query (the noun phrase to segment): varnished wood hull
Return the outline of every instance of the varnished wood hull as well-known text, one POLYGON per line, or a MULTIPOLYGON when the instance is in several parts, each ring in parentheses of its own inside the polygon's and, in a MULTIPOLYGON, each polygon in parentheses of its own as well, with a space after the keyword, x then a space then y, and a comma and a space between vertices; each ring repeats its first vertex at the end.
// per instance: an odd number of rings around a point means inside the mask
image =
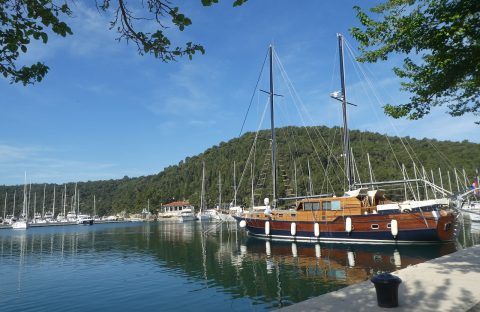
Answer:
POLYGON ((250 217, 237 218, 237 220, 245 220, 247 232, 251 235, 268 239, 307 242, 330 242, 353 243, 398 244, 423 244, 447 242, 454 240, 454 215, 450 213, 443 215, 437 214, 436 218, 431 212, 413 212, 411 213, 373 214, 367 215, 354 215, 338 217, 332 221, 309 221, 283 220, 274 216, 268 217, 248 218, 250 217), (398 225, 398 234, 394 236, 390 227, 391 220, 396 220, 398 225), (347 217, 351 219, 353 229, 347 233, 346 224, 347 217), (292 235, 291 226, 295 222, 296 232, 292 235), (315 234, 315 222, 319 227, 318 237, 315 234), (269 230, 266 231, 266 222, 269 222, 269 230))

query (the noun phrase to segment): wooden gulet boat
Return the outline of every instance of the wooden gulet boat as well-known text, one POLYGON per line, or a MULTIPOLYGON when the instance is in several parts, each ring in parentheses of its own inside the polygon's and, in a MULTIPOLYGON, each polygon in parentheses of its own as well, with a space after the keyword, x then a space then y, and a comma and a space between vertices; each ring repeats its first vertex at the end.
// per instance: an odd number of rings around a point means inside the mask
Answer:
POLYGON ((299 201, 295 210, 276 210, 276 174, 274 112, 274 107, 273 103, 274 95, 272 75, 272 47, 270 47, 270 99, 272 142, 272 160, 273 198, 271 210, 268 198, 265 199, 265 212, 249 211, 236 218, 240 226, 246 229, 250 235, 267 239, 312 242, 367 243, 406 244, 435 243, 453 241, 455 234, 454 228, 455 216, 446 206, 434 201, 418 201, 407 209, 400 203, 393 202, 387 199, 382 190, 369 190, 365 188, 356 188, 353 180, 353 169, 351 157, 346 108, 348 103, 346 98, 343 56, 343 37, 339 33, 338 38, 340 58, 341 91, 331 96, 342 102, 344 131, 344 139, 345 173, 348 184, 348 189, 343 196, 327 195, 311 198, 305 198, 299 201))

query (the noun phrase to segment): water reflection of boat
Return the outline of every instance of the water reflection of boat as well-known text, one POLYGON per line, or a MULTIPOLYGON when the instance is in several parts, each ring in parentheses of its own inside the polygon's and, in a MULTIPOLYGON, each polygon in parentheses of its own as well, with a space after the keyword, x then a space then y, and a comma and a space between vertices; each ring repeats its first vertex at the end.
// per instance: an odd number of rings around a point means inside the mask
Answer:
POLYGON ((318 277, 329 280, 340 280, 350 284, 366 280, 376 272, 393 271, 454 252, 456 248, 454 244, 448 244, 421 246, 363 245, 337 244, 317 244, 281 242, 255 239, 249 239, 244 247, 246 254, 256 259, 266 258, 267 264, 278 263, 285 265, 292 265, 301 268, 305 277, 318 277))

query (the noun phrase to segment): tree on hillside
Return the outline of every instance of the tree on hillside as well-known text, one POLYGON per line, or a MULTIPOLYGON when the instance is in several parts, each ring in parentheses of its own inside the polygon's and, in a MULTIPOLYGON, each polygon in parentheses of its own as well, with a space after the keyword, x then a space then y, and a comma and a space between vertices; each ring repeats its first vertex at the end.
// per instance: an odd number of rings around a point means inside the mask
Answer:
POLYGON ((476 0, 386 0, 385 2, 369 9, 370 16, 359 7, 355 7, 359 21, 363 25, 362 29, 355 27, 350 31, 360 44, 361 55, 358 60, 365 62, 374 62, 386 59, 393 54, 404 54, 403 67, 393 69, 397 76, 404 79, 402 89, 412 93, 409 103, 384 106, 385 113, 395 118, 406 117, 410 119, 418 119, 424 117, 435 106, 447 105, 449 114, 459 116, 467 113, 480 114, 480 1, 476 0))
MULTIPOLYGON (((29 47, 36 39, 45 44, 48 42, 48 32, 64 37, 74 34, 65 20, 74 16, 74 1, 34 0, 0 0, 0 73, 12 83, 32 84, 41 81, 50 68, 41 61, 27 66, 21 62, 21 55, 27 53, 29 47)), ((117 41, 132 42, 137 48, 140 55, 149 54, 164 62, 174 61, 178 57, 187 56, 191 59, 196 52, 205 53, 204 47, 200 44, 188 42, 181 46, 172 43, 163 30, 168 28, 167 23, 171 22, 177 30, 182 31, 193 22, 168 0, 152 0, 140 1, 134 4, 128 3, 124 0, 96 0, 95 4, 99 12, 111 14, 110 29, 118 33, 117 41)), ((202 6, 209 6, 219 1, 217 0, 201 0, 202 6)), ((233 0, 233 6, 239 6, 248 0, 233 0)))

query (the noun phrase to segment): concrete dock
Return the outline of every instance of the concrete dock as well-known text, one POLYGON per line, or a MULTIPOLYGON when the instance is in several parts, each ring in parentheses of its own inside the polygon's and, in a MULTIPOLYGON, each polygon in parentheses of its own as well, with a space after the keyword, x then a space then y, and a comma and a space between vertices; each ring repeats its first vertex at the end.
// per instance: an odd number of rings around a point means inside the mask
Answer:
POLYGON ((381 308, 377 306, 375 287, 370 280, 344 288, 340 290, 322 295, 281 309, 282 312, 293 311, 369 311, 461 311, 480 312, 480 244, 433 260, 405 268, 392 273, 402 279, 399 289, 399 308, 381 308))

